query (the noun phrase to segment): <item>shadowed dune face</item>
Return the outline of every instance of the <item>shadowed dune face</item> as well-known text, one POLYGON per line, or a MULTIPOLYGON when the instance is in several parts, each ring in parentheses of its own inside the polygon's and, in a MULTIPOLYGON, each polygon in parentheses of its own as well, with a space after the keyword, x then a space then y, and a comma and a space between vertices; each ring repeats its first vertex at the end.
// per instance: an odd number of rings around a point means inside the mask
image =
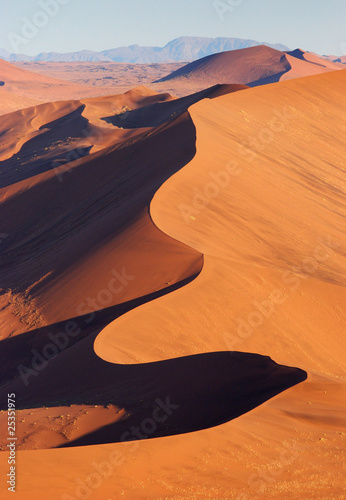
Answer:
POLYGON ((89 305, 101 289, 113 279, 112 271, 136 276, 138 285, 126 287, 111 298, 114 304, 160 289, 198 271, 201 255, 176 242, 173 253, 169 248, 169 239, 154 229, 147 211, 150 200, 156 189, 172 173, 189 161, 194 153, 195 133, 193 125, 186 114, 173 124, 153 131, 152 127, 124 130, 105 123, 101 118, 110 111, 120 113, 120 121, 124 126, 129 114, 121 112, 125 108, 152 110, 157 102, 171 106, 158 122, 172 121, 185 112, 189 104, 215 92, 229 92, 239 88, 217 88, 185 100, 174 100, 167 94, 160 95, 142 86, 123 95, 86 100, 44 104, 4 116, 0 121, 3 160, 0 164, 1 182, 3 189, 3 202, 0 208, 3 214, 11 213, 6 222, 4 214, 2 228, 9 236, 2 244, 1 262, 6 267, 1 280, 3 315, 7 320, 1 333, 3 338, 17 330, 10 324, 14 314, 18 319, 17 332, 62 319, 62 310, 65 318, 82 314, 96 306, 89 305), (143 263, 136 258, 137 253, 143 255, 154 278, 153 282, 146 282, 141 270, 143 263), (160 257, 149 263, 157 244, 163 244, 160 257), (169 269, 174 261, 178 268, 168 270, 165 280, 158 270, 169 269), (96 190, 93 185, 98 183, 101 175, 108 181, 96 190), (60 295, 65 286, 65 307, 61 307, 60 295), (161 167, 163 150, 166 157, 165 168, 161 167), (98 261, 90 273, 90 262, 98 261), (157 151, 154 158, 151 153, 153 149, 157 151))
MULTIPOLYGON (((0 118, 0 132, 2 139, 1 144, 0 159, 10 158, 14 153, 18 152, 24 143, 39 135, 40 144, 45 146, 51 150, 56 143, 50 141, 50 136, 41 137, 48 127, 57 135, 59 126, 69 124, 71 134, 67 145, 60 139, 59 144, 59 149, 66 149, 70 143, 76 143, 76 139, 83 140, 93 146, 94 151, 121 141, 132 136, 118 130, 116 134, 111 132, 112 127, 108 127, 102 118, 110 113, 123 117, 125 110, 135 109, 155 103, 173 99, 169 94, 158 94, 143 86, 127 92, 123 94, 72 101, 61 101, 43 104, 6 115, 0 118), (85 127, 79 131, 79 123, 70 123, 68 115, 79 108, 85 127)), ((50 157, 55 158, 58 151, 54 150, 50 157)), ((32 144, 30 149, 35 150, 36 144, 32 144)), ((38 160, 40 155, 36 153, 38 160)))
MULTIPOLYGON (((154 227, 148 214, 148 205, 155 191, 176 169, 181 168, 193 157, 195 150, 195 129, 187 115, 149 135, 144 141, 142 137, 132 143, 106 149, 73 163, 61 173, 62 181, 53 170, 3 189, 4 199, 0 206, 3 216, 2 230, 10 236, 3 242, 1 260, 4 270, 1 279, 1 289, 15 291, 25 298, 30 295, 43 318, 50 323, 101 308, 91 304, 112 305, 166 287, 166 282, 174 283, 196 273, 200 265, 201 255, 178 242, 174 242, 154 227), (113 285, 114 293, 105 292, 106 300, 98 300, 99 291, 113 285), (161 246, 161 253, 155 258, 157 245, 161 246), (113 273, 119 273, 115 286, 113 273), (126 286, 120 282, 129 276, 126 286), (147 280, 146 272, 153 278, 147 280)), ((21 314, 26 315, 24 303, 21 314)))
POLYGON ((0 163, 1 176, 0 187, 4 187, 34 176, 38 174, 62 165, 70 158, 74 159, 86 156, 94 144, 87 145, 87 141, 83 135, 83 130, 89 138, 96 135, 89 124, 87 119, 82 116, 84 106, 78 100, 57 105, 44 104, 39 107, 30 108, 2 118, 0 125, 2 129, 3 141, 1 151, 3 159, 0 163))
POLYGON ((306 373, 302 370, 278 365, 268 358, 254 354, 235 352, 220 352, 175 359, 153 364, 119 368, 114 367, 114 378, 123 380, 117 384, 116 393, 121 395, 121 385, 126 386, 126 395, 120 397, 121 404, 130 413, 126 420, 105 426, 99 430, 64 446, 77 446, 151 438, 191 432, 222 424, 243 414, 284 390, 306 379, 306 373), (134 401, 141 401, 141 408, 135 403, 126 403, 129 391, 134 401), (129 380, 133 380, 133 385, 129 386, 129 380))
POLYGON ((345 69, 342 65, 337 62, 331 61, 323 57, 323 58, 319 57, 318 55, 306 52, 300 49, 295 49, 297 50, 287 52, 287 55, 289 55, 307 62, 332 70, 345 69))
POLYGON ((0 187, 4 187, 34 176, 49 170, 54 170, 59 179, 63 177, 68 163, 81 159, 90 154, 110 146, 114 146, 141 134, 144 130, 123 131, 125 118, 124 109, 135 109, 157 102, 173 99, 167 94, 158 94, 142 87, 120 95, 88 99, 81 101, 64 101, 44 104, 22 110, 0 117, 0 133, 2 139, 0 153, 0 170, 1 176, 0 187), (109 112, 115 113, 119 118, 119 128, 114 128, 101 119, 109 112))
MULTIPOLYGON (((10 390, 22 395, 17 410, 45 407, 44 411, 35 414, 35 422, 41 429, 47 427, 47 419, 61 406, 59 414, 68 416, 83 408, 109 406, 125 409, 125 417, 108 425, 99 417, 98 430, 75 439, 60 438, 60 445, 76 446, 152 438, 195 431, 224 423, 245 413, 277 394, 306 379, 306 373, 302 370, 278 365, 268 357, 239 352, 217 352, 169 360, 154 364, 123 366, 104 362, 93 351, 94 334, 90 335, 71 346, 46 365, 35 375, 25 374, 24 378, 14 378, 0 393, 10 390), (150 424, 151 430, 146 433, 145 429, 150 424)), ((17 359, 30 333, 5 341, 5 352, 12 352, 17 359)), ((21 412, 21 418, 28 418, 31 412, 21 412)), ((30 449, 24 438, 18 444, 30 449)), ((105 314, 100 315, 100 321, 105 321, 105 314)), ((27 363, 23 356, 20 362, 27 363)), ((32 338, 30 345, 35 345, 32 338)), ((39 352, 41 347, 36 343, 39 352)), ((49 447, 48 441, 44 447, 49 447)))

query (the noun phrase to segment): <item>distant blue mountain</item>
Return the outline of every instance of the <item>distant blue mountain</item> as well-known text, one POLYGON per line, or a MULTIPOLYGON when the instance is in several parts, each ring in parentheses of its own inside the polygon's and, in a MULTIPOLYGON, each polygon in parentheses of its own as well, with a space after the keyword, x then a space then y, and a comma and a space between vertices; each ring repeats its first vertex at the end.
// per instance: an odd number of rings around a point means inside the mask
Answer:
POLYGON ((11 62, 22 61, 64 61, 68 62, 75 61, 106 61, 136 63, 153 63, 183 61, 192 61, 215 53, 251 47, 259 45, 265 45, 281 51, 289 50, 289 48, 281 44, 271 44, 248 39, 230 38, 180 37, 170 42, 163 47, 144 47, 137 45, 116 48, 99 52, 84 50, 76 52, 64 53, 51 52, 47 53, 41 53, 35 56, 29 56, 22 54, 12 54, 3 49, 0 49, 0 58, 11 62))

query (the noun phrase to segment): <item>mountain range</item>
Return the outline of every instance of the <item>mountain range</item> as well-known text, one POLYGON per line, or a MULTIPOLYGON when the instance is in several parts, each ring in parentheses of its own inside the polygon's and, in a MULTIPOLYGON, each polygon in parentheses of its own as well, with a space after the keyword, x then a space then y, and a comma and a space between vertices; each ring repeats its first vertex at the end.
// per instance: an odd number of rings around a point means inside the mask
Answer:
POLYGON ((9 52, 4 49, 0 49, 0 58, 10 62, 29 61, 69 62, 74 61, 106 61, 136 63, 140 63, 147 64, 152 63, 182 61, 188 61, 195 60, 216 53, 261 45, 265 45, 283 51, 290 49, 281 43, 271 44, 248 39, 230 38, 185 37, 180 37, 169 42, 163 47, 152 47, 133 45, 126 47, 120 47, 99 52, 88 50, 84 50, 66 53, 50 52, 44 52, 34 56, 30 56, 23 54, 14 54, 9 52))

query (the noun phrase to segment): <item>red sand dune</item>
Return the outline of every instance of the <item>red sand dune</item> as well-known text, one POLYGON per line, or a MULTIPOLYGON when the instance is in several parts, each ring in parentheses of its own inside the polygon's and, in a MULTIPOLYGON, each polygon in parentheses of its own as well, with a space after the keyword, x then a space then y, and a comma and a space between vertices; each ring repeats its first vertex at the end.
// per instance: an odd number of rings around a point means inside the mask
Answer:
POLYGON ((297 49, 293 51, 287 52, 287 54, 304 61, 324 67, 331 70, 345 69, 342 64, 335 62, 327 60, 329 59, 324 58, 312 53, 306 52, 301 49, 297 49))
POLYGON ((317 54, 312 52, 310 54, 315 55, 313 56, 321 57, 324 59, 326 59, 332 62, 344 64, 346 64, 346 55, 336 56, 331 55, 327 56, 327 55, 320 56, 317 54))
POLYGON ((234 83, 245 84, 249 86, 256 86, 276 82, 282 79, 289 79, 321 73, 332 70, 343 69, 342 65, 330 62, 299 50, 286 53, 264 46, 257 46, 244 49, 225 52, 208 56, 188 64, 182 68, 159 80, 161 82, 176 80, 180 82, 187 80, 194 84, 202 83, 206 86, 218 83, 234 83))
MULTIPOLYGON (((52 450, 21 451, 17 498, 46 498, 70 500, 83 493, 99 500, 107 498, 288 498, 342 498, 343 478, 341 471, 345 407, 344 362, 339 339, 344 327, 345 280, 346 275, 344 219, 345 215, 344 146, 339 133, 346 128, 340 106, 345 93, 346 70, 236 92, 196 103, 182 116, 69 164, 60 184, 53 171, 46 171, 0 190, 0 232, 9 235, 2 243, 2 288, 19 294, 12 315, 28 321, 22 333, 2 342, 2 377, 13 382, 1 389, 2 401, 9 390, 20 394, 22 426, 36 438, 33 442, 22 437, 21 447, 59 443, 84 444, 121 440, 121 433, 132 424, 140 426, 153 415, 155 397, 170 399, 175 406, 165 424, 157 428, 159 439, 52 450), (30 363, 33 344, 41 353, 51 333, 57 335, 69 320, 79 315, 74 321, 85 328, 26 386, 15 376, 18 363, 30 363), (125 269, 133 279, 109 299, 100 300, 99 291, 108 289, 113 269, 125 269), (46 327, 31 325, 29 313, 36 314, 46 327), (280 394, 285 389, 305 379, 303 370, 308 371, 308 380, 280 394), (88 297, 96 299, 96 306, 90 305, 88 297)), ((81 120, 80 104, 71 104, 77 123, 81 120)), ((1 467, 7 469, 7 456, 0 454, 1 467)), ((96 108, 89 111, 97 118, 96 108)))
MULTIPOLYGON (((130 286, 113 296, 115 304, 164 287, 166 282, 181 279, 181 273, 173 268, 165 281, 159 272, 154 273, 152 282, 140 274, 146 254, 150 263, 156 244, 154 239, 171 241, 151 225, 146 206, 157 188, 174 171, 190 159, 194 153, 194 127, 186 116, 179 126, 156 132, 150 141, 146 141, 143 154, 142 142, 148 132, 138 136, 133 143, 116 145, 52 170, 50 162, 46 171, 2 189, 1 217, 3 233, 11 235, 2 243, 2 263, 7 263, 5 271, 2 275, 2 289, 16 290, 24 299, 30 294, 31 299, 39 301, 39 308, 49 323, 87 313, 91 306, 80 312, 78 306, 90 296, 96 296, 104 283, 111 281, 113 268, 120 273, 124 267, 130 275, 138 277, 136 282, 141 291, 130 286), (158 170, 155 163, 151 163, 149 152, 156 148, 158 160, 166 141, 172 142, 175 133, 179 134, 180 129, 186 134, 186 147, 167 157, 165 170, 158 170), (61 304, 61 294, 64 289, 65 304, 61 304), (105 179, 101 186, 95 188, 100 178, 105 179), (130 250, 135 244, 138 240, 138 251, 130 250), (140 262, 137 258, 138 252, 143 256, 140 262), (11 260, 16 247, 16 258, 11 260)), ((181 244, 177 242, 177 258, 186 259, 199 260, 199 253, 180 250, 181 244)), ((169 268, 169 252, 162 254, 162 272, 169 268)), ((154 259, 155 265, 159 265, 158 259, 154 259)))

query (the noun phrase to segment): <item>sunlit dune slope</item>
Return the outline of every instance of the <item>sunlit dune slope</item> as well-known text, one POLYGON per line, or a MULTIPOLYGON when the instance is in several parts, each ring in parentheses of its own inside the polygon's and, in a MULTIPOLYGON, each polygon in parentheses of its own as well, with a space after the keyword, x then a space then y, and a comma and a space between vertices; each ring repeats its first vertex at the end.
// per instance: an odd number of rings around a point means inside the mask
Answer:
MULTIPOLYGON (((168 458, 168 444, 162 443, 150 467, 159 474, 161 460, 171 472, 179 464, 197 463, 198 471, 191 481, 183 472, 179 485, 181 493, 208 498, 209 486, 215 498, 274 498, 278 496, 295 499, 303 493, 304 498, 342 498, 343 483, 341 465, 343 461, 345 404, 344 357, 340 348, 345 331, 345 288, 346 272, 344 220, 345 214, 344 117, 340 107, 346 88, 346 71, 340 71, 262 87, 194 105, 190 111, 197 130, 197 154, 190 164, 166 182, 155 195, 151 208, 153 220, 165 232, 203 253, 205 257, 203 270, 197 279, 186 287, 130 312, 104 329, 95 341, 95 352, 108 361, 124 363, 146 362, 194 353, 228 349, 269 355, 278 362, 301 367, 308 371, 308 381, 294 388, 234 422, 171 444, 179 458, 168 458), (141 324, 141 337, 133 335, 141 324), (216 484, 212 482, 213 473, 219 475, 216 484)), ((149 486, 167 492, 170 484, 167 473, 163 473, 165 487, 153 480, 149 486)), ((138 469, 144 468, 144 454, 154 452, 154 446, 149 443, 136 463, 138 469)), ((126 477, 133 477, 133 465, 127 462, 126 477)))
POLYGON ((278 362, 296 363, 306 368, 342 375, 343 357, 338 347, 344 324, 345 273, 344 234, 345 199, 342 133, 345 126, 339 103, 345 87, 346 70, 255 89, 201 102, 189 109, 197 128, 197 155, 187 167, 167 181, 154 197, 151 207, 152 219, 164 232, 205 254, 205 265, 198 279, 182 290, 132 311, 105 329, 96 341, 95 347, 98 354, 113 362, 141 362, 211 350, 221 350, 228 345, 269 355, 278 362), (140 339, 133 332, 138 321, 143 325, 140 339), (148 344, 157 346, 157 350, 147 350, 148 344), (305 321, 298 320, 302 314, 305 321))

